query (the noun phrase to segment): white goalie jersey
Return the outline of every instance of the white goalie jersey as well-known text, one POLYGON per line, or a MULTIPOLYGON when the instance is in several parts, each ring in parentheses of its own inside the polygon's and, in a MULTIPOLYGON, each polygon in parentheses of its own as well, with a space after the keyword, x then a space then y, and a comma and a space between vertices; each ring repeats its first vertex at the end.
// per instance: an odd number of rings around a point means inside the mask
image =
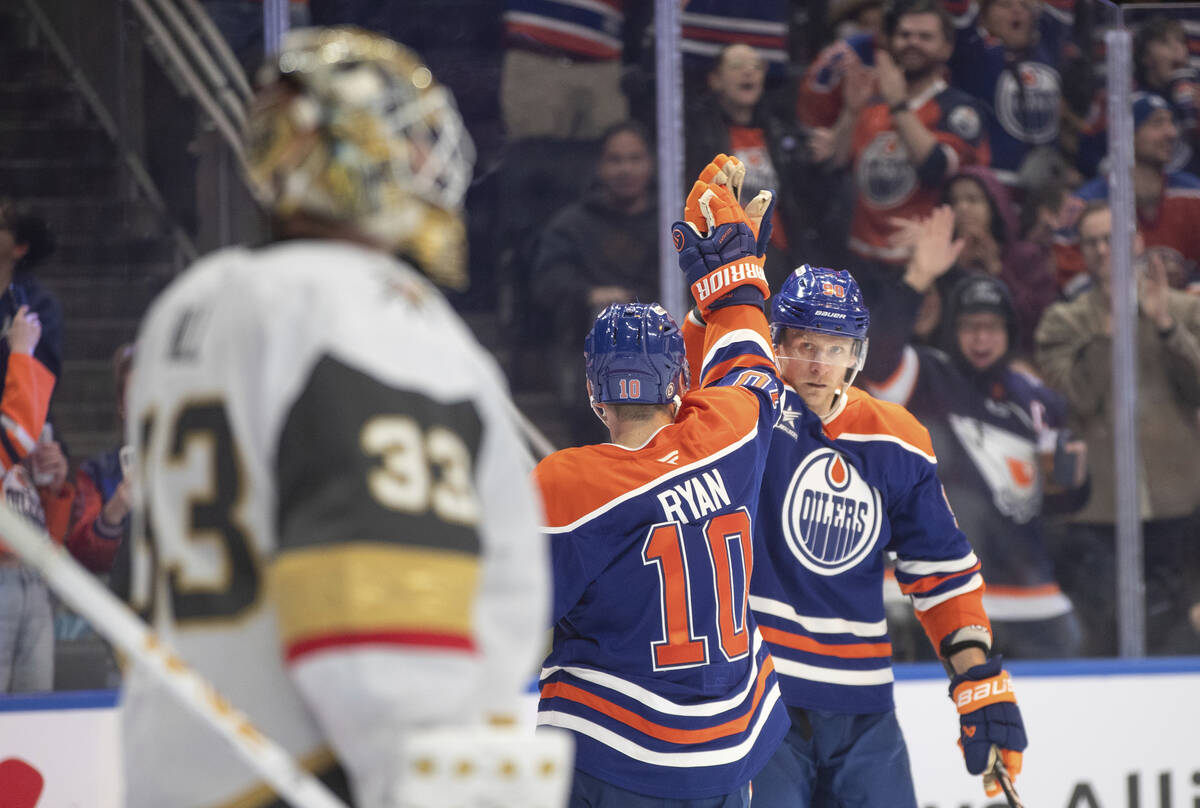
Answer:
MULTIPOLYGON (((406 735, 415 727, 467 726, 492 713, 511 712, 536 668, 549 612, 548 558, 524 449, 507 411, 506 387, 498 370, 438 292, 410 268, 379 253, 342 243, 294 241, 259 249, 224 249, 193 266, 156 301, 142 326, 128 400, 128 441, 135 446, 134 604, 181 656, 253 723, 314 772, 335 779, 340 765, 361 807, 382 804, 406 735)), ((127 805, 133 808, 277 805, 275 795, 211 730, 189 715, 139 670, 131 669, 121 698, 127 805)))

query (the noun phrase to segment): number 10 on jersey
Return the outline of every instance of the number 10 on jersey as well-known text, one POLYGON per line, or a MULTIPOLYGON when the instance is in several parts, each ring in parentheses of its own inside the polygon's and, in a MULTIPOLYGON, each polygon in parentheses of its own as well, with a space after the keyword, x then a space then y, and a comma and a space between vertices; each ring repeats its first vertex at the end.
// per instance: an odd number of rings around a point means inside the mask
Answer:
POLYGON ((750 517, 744 507, 736 511, 715 516, 704 525, 703 531, 711 573, 711 581, 689 568, 682 527, 679 522, 660 523, 651 529, 642 548, 643 564, 656 566, 660 582, 660 602, 664 638, 650 644, 654 670, 689 667, 708 664, 708 633, 697 635, 696 614, 708 612, 700 604, 715 602, 715 633, 724 659, 731 661, 749 654, 750 641, 745 619, 752 562, 750 517), (741 570, 740 583, 734 576, 735 566, 741 570), (711 584, 711 594, 705 590, 711 584))

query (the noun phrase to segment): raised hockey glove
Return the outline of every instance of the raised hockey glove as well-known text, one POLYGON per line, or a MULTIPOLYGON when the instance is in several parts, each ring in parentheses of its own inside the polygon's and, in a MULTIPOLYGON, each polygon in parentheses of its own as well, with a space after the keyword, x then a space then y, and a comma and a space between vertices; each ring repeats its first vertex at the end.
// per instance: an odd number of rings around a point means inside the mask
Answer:
POLYGON ((997 656, 954 676, 950 682, 949 693, 960 715, 960 744, 968 771, 972 774, 983 775, 985 792, 989 796, 1000 794, 1001 788, 995 776, 995 761, 999 756, 1011 777, 1015 777, 1021 769, 1023 751, 1028 744, 1020 711, 1017 705, 1009 674, 1002 669, 1002 659, 997 656))
POLYGON ((678 252, 680 268, 684 273, 700 316, 705 317, 713 310, 732 305, 747 304, 761 306, 770 292, 763 269, 765 241, 761 249, 746 214, 727 188, 697 181, 689 196, 688 205, 701 212, 705 225, 705 231, 690 222, 676 222, 671 232, 678 252))

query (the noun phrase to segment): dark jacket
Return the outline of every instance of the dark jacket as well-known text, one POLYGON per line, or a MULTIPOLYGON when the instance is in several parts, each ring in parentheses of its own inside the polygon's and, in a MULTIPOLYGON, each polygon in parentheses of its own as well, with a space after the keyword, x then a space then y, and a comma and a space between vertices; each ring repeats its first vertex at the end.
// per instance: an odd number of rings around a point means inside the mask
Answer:
MULTIPOLYGON (((42 333, 33 355, 57 377, 61 376, 62 360, 63 318, 62 308, 57 298, 38 281, 31 272, 17 272, 11 285, 0 297, 0 323, 6 332, 9 323, 21 305, 28 305, 31 312, 36 313, 41 321, 42 333)), ((0 379, 4 379, 10 350, 6 340, 0 340, 0 379)))
MULTIPOLYGON (((751 127, 761 128, 772 164, 779 178, 779 188, 775 188, 779 217, 788 239, 787 271, 796 264, 804 262, 820 265, 840 266, 847 235, 852 201, 848 187, 839 195, 839 178, 826 174, 809 159, 806 139, 795 125, 774 117, 761 102, 751 122, 751 127)), ((718 153, 730 153, 729 121, 711 96, 706 96, 686 112, 685 192, 707 163, 718 153)))
POLYGON ((610 207, 600 192, 594 190, 578 202, 566 207, 548 224, 539 241, 531 273, 531 291, 536 301, 553 318, 555 335, 571 342, 571 347, 582 351, 582 340, 596 313, 591 311, 587 301, 588 291, 597 286, 615 285, 630 288, 641 302, 656 302, 659 294, 659 229, 655 207, 633 215, 610 207))

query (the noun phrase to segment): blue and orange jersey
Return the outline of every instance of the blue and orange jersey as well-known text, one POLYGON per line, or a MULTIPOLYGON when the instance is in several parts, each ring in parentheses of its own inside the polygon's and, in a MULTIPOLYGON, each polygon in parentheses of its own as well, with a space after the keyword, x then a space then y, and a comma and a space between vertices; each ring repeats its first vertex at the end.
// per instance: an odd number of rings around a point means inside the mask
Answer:
POLYGON ((566 2, 559 0, 506 0, 503 15, 506 39, 509 46, 562 55, 575 60, 612 61, 619 59, 622 52, 622 28, 624 24, 624 0, 590 0, 586 3, 566 2))
POLYGON ((891 245, 891 217, 913 219, 928 216, 939 202, 945 180, 967 165, 989 165, 990 154, 982 117, 970 97, 938 80, 919 96, 909 101, 908 106, 935 138, 937 154, 931 154, 921 166, 916 165, 894 124, 887 106, 880 99, 864 108, 856 121, 851 148, 856 193, 849 245, 852 251, 867 259, 897 264, 907 260, 908 250, 891 245))
POLYGON ((825 442, 814 442, 803 424, 810 415, 798 393, 785 387, 783 410, 774 434, 757 515, 757 563, 751 585, 751 608, 774 658, 784 702, 791 706, 854 713, 878 712, 893 708, 891 656, 892 650, 885 619, 883 585, 886 554, 896 553, 895 572, 901 591, 909 597, 934 646, 966 626, 989 626, 979 599, 983 588, 979 562, 956 523, 936 473, 936 461, 927 431, 903 407, 877 400, 853 387, 833 414, 825 419, 825 442))
POLYGON ((685 394, 675 420, 635 449, 609 443, 563 450, 548 456, 534 472, 543 494, 554 569, 554 645, 542 669, 539 723, 564 727, 575 733, 577 768, 622 788, 653 796, 687 799, 729 794, 748 781, 769 759, 788 728, 770 656, 748 609, 748 582, 753 570, 752 534, 760 480, 778 407, 780 385, 762 313, 751 306, 732 306, 712 313, 696 389, 685 394))
POLYGON ((983 28, 979 21, 978 4, 964 0, 945 0, 945 6, 954 18, 958 32, 953 53, 948 65, 951 84, 974 97, 987 112, 988 137, 991 149, 992 167, 998 178, 1007 185, 1015 185, 1022 160, 1034 147, 1055 144, 1058 138, 1062 90, 1059 69, 1071 42, 1075 0, 1046 0, 1040 3, 1034 43, 1017 56, 983 28))
POLYGON ((789 4, 783 0, 757 0, 753 4, 739 0, 691 0, 682 7, 680 15, 681 29, 680 50, 683 56, 685 71, 706 71, 711 68, 716 57, 724 47, 734 44, 743 44, 753 47, 765 62, 769 76, 783 78, 789 65, 788 38, 789 4))

